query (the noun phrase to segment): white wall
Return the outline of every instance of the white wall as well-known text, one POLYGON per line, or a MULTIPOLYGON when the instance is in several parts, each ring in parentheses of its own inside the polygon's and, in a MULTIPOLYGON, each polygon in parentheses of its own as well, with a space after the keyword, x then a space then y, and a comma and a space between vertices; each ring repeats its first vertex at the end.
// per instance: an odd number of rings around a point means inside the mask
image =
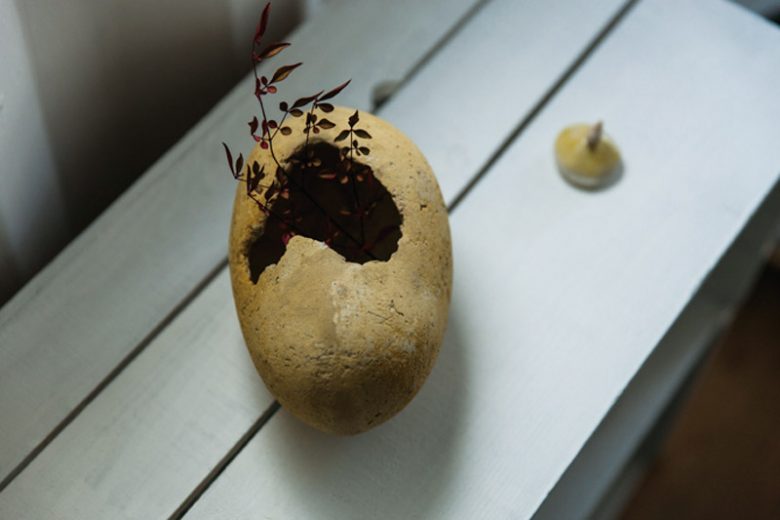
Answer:
POLYGON ((64 209, 49 138, 46 131, 37 91, 30 64, 30 58, 24 42, 20 19, 12 0, 0 0, 0 97, 0 303, 24 280, 30 276, 62 245, 68 233, 64 209))
MULTIPOLYGON (((244 75, 248 66, 248 47, 264 0, 0 0, 0 302, 48 261, 71 238, 82 229, 179 138, 244 75)), ((275 0, 269 34, 276 39, 289 31, 306 15, 306 0, 275 0)))

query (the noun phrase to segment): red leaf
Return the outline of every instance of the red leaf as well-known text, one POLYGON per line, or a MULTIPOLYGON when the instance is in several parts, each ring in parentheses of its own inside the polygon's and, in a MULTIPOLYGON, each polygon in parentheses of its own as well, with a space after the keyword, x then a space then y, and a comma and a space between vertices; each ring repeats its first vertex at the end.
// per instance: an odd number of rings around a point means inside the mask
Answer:
POLYGON ((234 177, 235 177, 235 172, 234 168, 232 155, 227 145, 223 142, 223 146, 225 151, 230 170, 234 177))
POLYGON ((247 177, 247 191, 250 193, 256 190, 261 178, 257 169, 252 169, 248 170, 247 177))
POLYGON ((354 114, 353 114, 349 117, 348 122, 349 126, 352 127, 359 122, 359 114, 357 109, 354 114))
POLYGON ((293 105, 293 108, 299 108, 308 104, 318 98, 322 94, 322 90, 316 94, 311 96, 299 98, 293 105))
POLYGON ((268 21, 271 3, 269 2, 265 6, 255 32, 254 41, 255 45, 259 43, 266 30, 268 21))
POLYGON ((243 162, 244 160, 242 154, 239 154, 238 158, 236 160, 236 177, 239 177, 241 174, 243 166, 243 162))
POLYGON ((330 99, 334 97, 342 91, 351 81, 351 79, 338 86, 324 94, 320 100, 325 100, 330 99))
POLYGON ((302 62, 297 63, 283 66, 276 70, 269 83, 275 83, 283 80, 287 78, 291 74, 293 70, 300 66, 302 62))
POLYGON ((259 55, 261 59, 266 59, 274 56, 281 52, 282 50, 290 45, 290 43, 284 42, 279 42, 271 44, 261 51, 259 55))
POLYGON ((318 174, 318 177, 325 180, 331 180, 335 179, 337 175, 335 172, 331 171, 325 171, 318 174))
POLYGON ((247 124, 249 125, 251 134, 254 135, 256 132, 258 128, 259 124, 257 117, 255 116, 252 121, 251 121, 247 124))
POLYGON ((323 129, 330 129, 336 127, 335 123, 334 123, 327 119, 321 119, 317 124, 317 126, 323 129))
POLYGON ((277 92, 277 87, 271 85, 267 87, 267 92, 271 93, 272 94, 277 92))
POLYGON ((261 143, 260 141, 260 145, 262 149, 268 149, 269 147, 268 143, 266 141, 262 141, 261 143))

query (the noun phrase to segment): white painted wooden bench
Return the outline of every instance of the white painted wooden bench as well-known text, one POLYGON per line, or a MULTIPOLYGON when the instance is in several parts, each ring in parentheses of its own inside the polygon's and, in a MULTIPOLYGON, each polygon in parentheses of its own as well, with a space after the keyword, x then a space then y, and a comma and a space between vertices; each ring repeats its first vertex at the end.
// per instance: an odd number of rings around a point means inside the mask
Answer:
POLYGON ((455 258, 455 283, 449 329, 438 364, 419 396, 396 418, 369 433, 350 438, 330 437, 308 429, 277 407, 254 371, 239 332, 225 267, 228 219, 234 186, 227 177, 219 142, 244 143, 244 123, 254 105, 244 82, 0 312, 0 518, 492 518, 575 518, 610 510, 602 501, 630 464, 633 454, 723 325, 755 273, 780 214, 780 96, 780 30, 722 0, 563 1, 463 0, 342 1, 295 32, 289 58, 307 62, 290 84, 291 96, 352 76, 339 102, 371 110, 371 90, 381 81, 400 80, 401 86, 377 112, 410 135, 430 160, 450 206, 455 258), (570 123, 603 119, 623 150, 627 170, 619 183, 602 192, 579 192, 559 178, 551 154, 557 130, 570 123))

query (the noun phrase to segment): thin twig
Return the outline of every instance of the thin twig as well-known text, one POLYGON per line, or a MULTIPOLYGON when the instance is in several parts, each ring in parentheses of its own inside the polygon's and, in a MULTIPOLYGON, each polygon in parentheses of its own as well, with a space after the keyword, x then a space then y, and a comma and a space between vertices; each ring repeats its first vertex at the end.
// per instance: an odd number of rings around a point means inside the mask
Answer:
POLYGON ((599 120, 596 124, 591 127, 588 133, 587 138, 587 145, 590 151, 595 151, 596 148, 601 139, 603 130, 603 122, 599 120))
MULTIPOLYGON (((272 140, 270 132, 268 134, 268 148, 274 162, 285 177, 289 181, 307 197, 315 207, 341 231, 344 235, 358 246, 362 250, 364 245, 364 241, 362 242, 357 239, 335 220, 313 196, 300 184, 293 178, 281 164, 274 153, 272 140)), ((268 120, 261 94, 256 96, 260 106, 263 119, 263 126, 267 129, 268 120)), ((257 63, 252 56, 252 62, 253 74, 255 78, 255 87, 257 90, 257 85, 259 78, 257 71, 257 63)), ((374 260, 378 258, 369 251, 364 252, 374 260)), ((307 133, 305 146, 308 146, 308 133, 307 133)), ((265 137, 265 131, 263 128, 263 137, 265 137)), ((254 42, 253 44, 253 52, 254 50, 254 42)))
POLYGON ((358 213, 360 219, 361 247, 365 248, 366 241, 365 234, 364 217, 359 199, 354 162, 353 155, 353 127, 350 125, 350 133, 349 137, 350 141, 350 177, 352 185, 355 205, 355 209, 358 213))

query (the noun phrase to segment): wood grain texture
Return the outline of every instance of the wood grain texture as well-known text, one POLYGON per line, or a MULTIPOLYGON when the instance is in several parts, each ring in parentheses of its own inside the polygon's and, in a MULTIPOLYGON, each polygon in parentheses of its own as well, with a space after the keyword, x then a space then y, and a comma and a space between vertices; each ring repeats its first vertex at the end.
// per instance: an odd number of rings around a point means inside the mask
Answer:
MULTIPOLYGON (((246 122, 255 109, 250 81, 243 82, 99 219, 0 311, 0 437, 0 482, 158 325, 225 256, 228 224, 234 187, 229 178, 220 142, 225 140, 239 150, 239 143, 248 143, 246 122)), ((318 86, 336 85, 348 77, 359 78, 342 95, 339 102, 368 109, 374 84, 387 79, 403 78, 477 0, 419 2, 405 0, 391 3, 343 2, 306 24, 290 37, 296 44, 285 52, 284 60, 308 62, 285 87, 285 95, 295 98, 318 86), (343 32, 349 26, 350 38, 332 37, 343 32)))
MULTIPOLYGON (((251 369, 243 346, 234 340, 240 336, 235 318, 213 313, 215 309, 233 310, 232 297, 223 272, 209 287, 21 474, 0 496, 0 516, 25 517, 25 512, 55 510, 63 517, 124 515, 153 517, 171 513, 186 496, 185 484, 193 488, 219 460, 219 448, 225 454, 269 404, 267 392, 245 382, 246 371, 251 369), (210 325, 187 337, 186 348, 177 344, 186 330, 200 323, 210 325), (85 501, 78 499, 86 487, 96 488, 85 501), (198 461, 178 460, 199 452, 198 461), (225 422, 225 410, 231 410, 236 416, 225 422), (110 445, 121 446, 115 453, 105 448, 110 445), (178 391, 174 391, 171 381, 177 381, 178 391), (218 349, 224 358, 213 357, 218 349), (224 383, 236 379, 244 384, 224 383), (150 499, 139 498, 153 491, 150 499), (100 480, 92 477, 100 470, 100 480), (195 426, 199 434, 188 431, 195 426)), ((436 132, 421 132, 414 130, 421 119, 439 120, 446 126, 451 107, 442 102, 420 104, 421 92, 436 88, 442 91, 462 78, 464 61, 475 67, 483 60, 483 50, 462 45, 482 33, 489 49, 513 44, 512 34, 522 35, 523 42, 533 33, 527 53, 506 53, 507 65, 526 71, 525 60, 531 58, 536 68, 527 75, 501 75, 492 80, 494 88, 514 95, 517 111, 508 111, 500 103, 486 105, 479 96, 457 98, 462 119, 495 124, 506 136, 621 4, 613 0, 592 3, 587 10, 571 9, 566 17, 545 8, 546 2, 527 3, 521 10, 510 0, 491 2, 453 41, 455 51, 444 48, 426 67, 381 110, 381 114, 415 137, 438 172, 444 193, 456 194, 481 164, 488 160, 501 138, 476 140, 463 133, 452 135, 459 141, 447 143, 464 149, 471 159, 455 168, 436 144, 441 142, 436 132), (558 31, 548 30, 556 21, 562 25, 558 31), (547 53, 548 60, 538 60, 538 53, 547 53), (418 110, 409 110, 406 104, 414 104, 418 110)))
POLYGON ((678 316, 776 182, 780 165, 780 100, 774 92, 780 63, 780 35, 774 28, 724 2, 683 1, 671 6, 662 0, 642 0, 458 208, 452 219, 456 271, 451 323, 438 365, 417 399, 398 418, 360 437, 347 439, 324 436, 299 424, 282 410, 255 437, 189 513, 191 518, 367 518, 530 518, 678 316), (623 149, 627 169, 620 183, 603 192, 581 192, 562 182, 553 165, 550 147, 559 129, 570 122, 602 118, 623 149))

